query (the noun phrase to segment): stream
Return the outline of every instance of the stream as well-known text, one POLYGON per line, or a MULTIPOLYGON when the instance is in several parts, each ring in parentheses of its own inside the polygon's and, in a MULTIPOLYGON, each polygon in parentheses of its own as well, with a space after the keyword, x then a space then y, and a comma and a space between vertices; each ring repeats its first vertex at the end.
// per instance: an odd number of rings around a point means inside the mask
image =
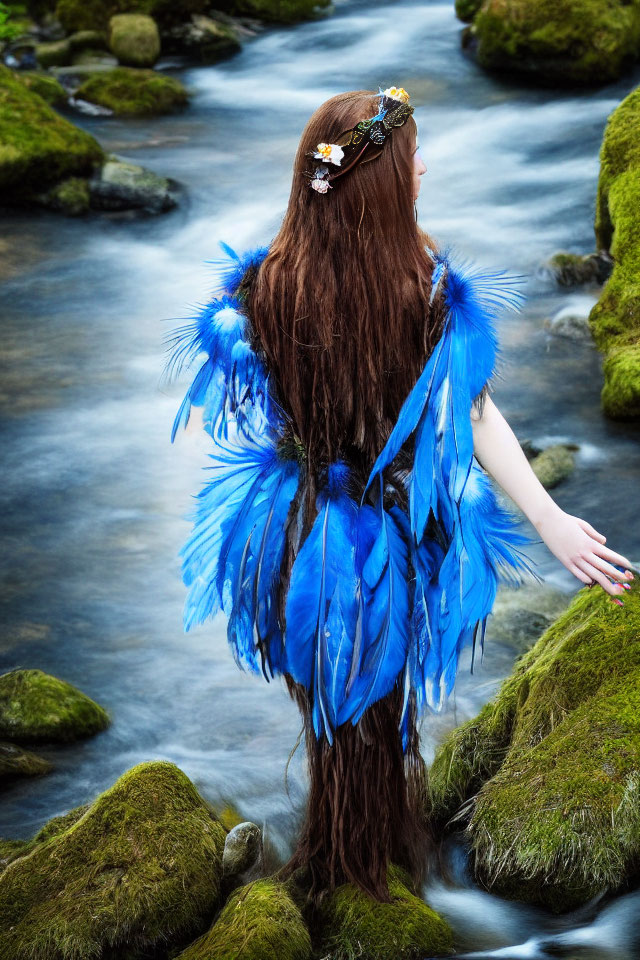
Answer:
MULTIPOLYGON (((299 716, 281 681, 268 684, 237 669, 227 646, 224 617, 183 634, 179 548, 188 534, 190 501, 204 480, 205 439, 187 431, 169 443, 170 426, 188 381, 163 382, 164 336, 211 293, 219 238, 238 249, 268 242, 277 230, 288 199, 291 164, 303 125, 321 101, 342 90, 402 85, 410 92, 427 171, 418 204, 420 222, 441 244, 485 267, 527 275, 527 304, 521 314, 501 316, 498 327, 506 365, 493 397, 521 441, 577 443, 576 469, 552 494, 563 509, 586 519, 607 536, 607 545, 637 562, 640 556, 637 496, 640 461, 639 426, 608 421, 600 410, 601 356, 589 341, 552 336, 543 322, 566 307, 584 316, 598 297, 598 288, 560 289, 542 267, 557 250, 591 253, 600 143, 607 115, 640 80, 640 71, 598 91, 561 93, 488 77, 462 53, 452 2, 345 2, 324 20, 262 31, 237 57, 215 66, 185 69, 167 60, 158 65, 182 79, 192 92, 190 108, 176 116, 136 119, 71 116, 112 152, 180 182, 181 205, 162 217, 95 216, 76 220, 38 212, 13 212, 3 219, 0 246, 1 384, 3 475, 0 489, 3 628, 0 633, 0 670, 35 666, 75 684, 111 712, 112 726, 94 739, 69 746, 37 749, 56 764, 51 775, 15 783, 0 804, 0 837, 29 837, 48 819, 93 798, 141 760, 166 759, 177 764, 211 803, 234 805, 243 817, 260 824, 277 855, 288 854, 306 796, 302 747, 287 761, 300 731, 299 716)), ((443 847, 446 878, 436 869, 424 892, 429 903, 451 921, 464 957, 629 959, 640 956, 640 893, 597 900, 564 918, 492 896, 472 883, 463 845, 454 836, 443 847)), ((492 633, 490 617, 483 661, 469 673, 470 651, 463 653, 453 702, 442 716, 426 715, 422 729, 426 759, 447 731, 477 713, 509 672, 518 649, 492 633)), ((568 601, 581 584, 539 543, 530 552, 550 592, 568 601)))

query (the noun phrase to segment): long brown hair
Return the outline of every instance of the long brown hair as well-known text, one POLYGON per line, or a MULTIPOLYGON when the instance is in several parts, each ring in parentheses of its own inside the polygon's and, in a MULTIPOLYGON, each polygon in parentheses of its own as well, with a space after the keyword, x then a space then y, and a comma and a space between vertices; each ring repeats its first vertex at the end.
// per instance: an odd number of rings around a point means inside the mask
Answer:
POLYGON ((309 157, 319 142, 332 142, 359 120, 377 113, 377 94, 362 90, 339 94, 326 101, 313 114, 303 131, 294 164, 292 188, 284 220, 252 287, 249 305, 255 329, 269 360, 284 407, 292 416, 295 432, 304 445, 310 470, 359 449, 373 463, 438 336, 429 307, 433 263, 425 247, 433 248, 433 241, 415 222, 413 192, 413 152, 417 130, 413 117, 394 131, 375 161, 361 163, 338 180, 325 196, 309 189, 309 176, 315 164, 309 157))
MULTIPOLYGON (((414 219, 413 158, 416 130, 413 118, 394 130, 377 157, 348 171, 325 196, 308 188, 315 163, 309 156, 320 142, 333 142, 360 120, 377 113, 377 94, 363 89, 334 96, 315 111, 304 130, 294 164, 292 188, 285 218, 264 262, 245 289, 246 303, 257 341, 275 380, 276 394, 305 453, 301 533, 291 514, 281 580, 280 603, 283 623, 287 580, 298 549, 313 521, 319 472, 328 463, 344 457, 364 479, 385 442, 403 404, 441 333, 445 310, 440 293, 430 304, 434 243, 414 219)), ((391 859, 405 867, 417 881, 424 873, 431 836, 424 814, 425 767, 419 752, 415 717, 411 717, 408 748, 404 752, 398 727, 403 696, 398 688, 370 707, 356 727, 347 722, 336 731, 333 746, 315 738, 310 720, 311 706, 307 693, 288 676, 287 683, 304 716, 311 787, 304 822, 295 852, 282 874, 301 868, 309 876, 310 896, 316 901, 347 879, 377 899, 388 900, 387 865, 391 859)))

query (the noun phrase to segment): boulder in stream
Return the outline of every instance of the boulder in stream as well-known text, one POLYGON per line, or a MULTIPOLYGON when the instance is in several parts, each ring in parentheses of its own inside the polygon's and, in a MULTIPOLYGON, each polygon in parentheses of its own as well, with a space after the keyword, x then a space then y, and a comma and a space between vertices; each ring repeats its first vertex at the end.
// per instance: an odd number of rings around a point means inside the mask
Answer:
POLYGON ((36 844, 27 857, 18 855, 0 875, 0 960, 69 960, 81 957, 127 956, 130 960, 151 955, 154 949, 177 943, 179 947, 206 928, 215 909, 220 889, 225 831, 184 773, 171 762, 153 761, 141 763, 126 772, 71 825, 36 844))
POLYGON ((447 922, 411 891, 409 878, 398 868, 391 866, 388 872, 388 880, 391 903, 382 903, 375 901, 351 884, 345 884, 324 900, 321 906, 319 941, 321 945, 320 956, 338 960, 351 960, 356 957, 360 960, 422 960, 426 957, 445 956, 453 952, 453 934, 447 922))
POLYGON ((546 448, 531 460, 530 464, 538 479, 547 490, 556 486, 564 480, 573 472, 575 464, 574 454, 575 449, 565 444, 553 444, 546 448))
POLYGON ((558 913, 578 907, 599 893, 619 890, 635 875, 640 857, 640 596, 637 579, 619 607, 601 587, 580 590, 568 608, 516 664, 495 698, 484 706, 478 716, 452 731, 437 750, 428 778, 430 815, 436 828, 462 828, 470 844, 471 863, 476 879, 487 889, 509 899, 532 902, 558 913))
POLYGON ((20 777, 41 775, 50 772, 52 765, 49 761, 29 751, 24 750, 14 744, 0 742, 0 783, 4 785, 8 781, 20 777))
POLYGON ((270 879, 262 879, 239 888, 231 894, 219 916, 209 931, 195 941, 179 954, 176 960, 235 960, 240 957, 244 960, 313 960, 311 939, 301 913, 290 893, 289 886, 270 879))
POLYGON ((90 201, 92 209, 107 211, 121 211, 138 210, 152 214, 164 212, 174 207, 177 202, 171 181, 154 173, 143 167, 125 162, 111 156, 99 172, 89 183, 90 201))
POLYGON ((638 229, 638 211, 640 207, 640 87, 636 87, 612 113, 607 122, 600 153, 600 169, 596 209, 595 233, 598 246, 610 251, 614 262, 614 269, 589 317, 590 328, 597 346, 604 354, 603 368, 604 384, 601 397, 603 409, 610 418, 623 420, 640 418, 640 247, 640 233, 638 229))
POLYGON ((627 0, 508 0, 486 0, 480 5, 471 0, 458 0, 463 20, 474 20, 469 32, 463 39, 465 47, 473 49, 478 63, 486 69, 525 76, 544 86, 603 85, 617 79, 638 60, 640 48, 640 6, 627 0))
POLYGON ((102 707, 75 687, 65 681, 36 669, 15 669, 0 676, 0 737, 23 743, 48 742, 69 742, 93 735, 107 728, 110 723, 110 716, 102 707))
POLYGON ((161 47, 159 30, 152 17, 142 14, 124 13, 113 16, 109 23, 109 48, 120 64, 133 67, 152 67, 156 62, 160 54, 161 47))
POLYGON ((30 194, 41 191, 67 177, 91 174, 94 166, 100 163, 104 155, 100 146, 92 136, 78 128, 54 111, 42 97, 27 88, 23 82, 6 67, 0 65, 0 202, 19 202, 28 198, 30 194))
POLYGON ((110 109, 116 114, 129 115, 153 115, 171 113, 185 106, 188 100, 187 91, 177 79, 162 74, 153 70, 124 67, 117 67, 109 70, 103 70, 93 73, 84 80, 74 94, 75 98, 91 102, 110 109))

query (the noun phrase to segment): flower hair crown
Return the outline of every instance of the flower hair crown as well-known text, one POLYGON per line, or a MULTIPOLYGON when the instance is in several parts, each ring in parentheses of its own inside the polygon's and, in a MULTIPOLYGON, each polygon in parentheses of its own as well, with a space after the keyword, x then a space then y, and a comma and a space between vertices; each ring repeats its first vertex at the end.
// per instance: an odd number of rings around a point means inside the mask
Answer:
POLYGON ((391 87, 378 93, 379 102, 378 111, 375 116, 361 120, 351 129, 341 134, 334 143, 319 143, 315 152, 308 153, 311 158, 324 161, 314 169, 309 184, 312 189, 321 194, 326 194, 332 186, 332 181, 342 176, 358 163, 374 159, 380 155, 381 149, 395 127, 401 127, 413 112, 413 107, 409 106, 409 94, 401 87, 391 87), (331 164, 336 169, 332 171, 327 164, 331 164))

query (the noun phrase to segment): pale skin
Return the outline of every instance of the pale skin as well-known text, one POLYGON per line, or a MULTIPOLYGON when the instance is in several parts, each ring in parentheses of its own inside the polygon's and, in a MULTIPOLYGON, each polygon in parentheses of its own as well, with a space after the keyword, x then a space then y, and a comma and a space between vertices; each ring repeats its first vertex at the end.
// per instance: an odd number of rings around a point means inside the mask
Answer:
MULTIPOLYGON (((475 406, 471 412, 471 418, 475 457, 531 522, 548 548, 579 581, 586 585, 596 580, 614 599, 624 595, 629 586, 621 581, 633 579, 630 562, 626 557, 605 546, 606 537, 585 520, 567 513, 558 506, 537 478, 511 428, 491 398, 486 396, 481 418, 475 406), (623 574, 613 564, 627 568, 623 574)), ((413 188, 415 201, 419 195, 422 177, 427 169, 417 145, 414 152, 413 188)))

